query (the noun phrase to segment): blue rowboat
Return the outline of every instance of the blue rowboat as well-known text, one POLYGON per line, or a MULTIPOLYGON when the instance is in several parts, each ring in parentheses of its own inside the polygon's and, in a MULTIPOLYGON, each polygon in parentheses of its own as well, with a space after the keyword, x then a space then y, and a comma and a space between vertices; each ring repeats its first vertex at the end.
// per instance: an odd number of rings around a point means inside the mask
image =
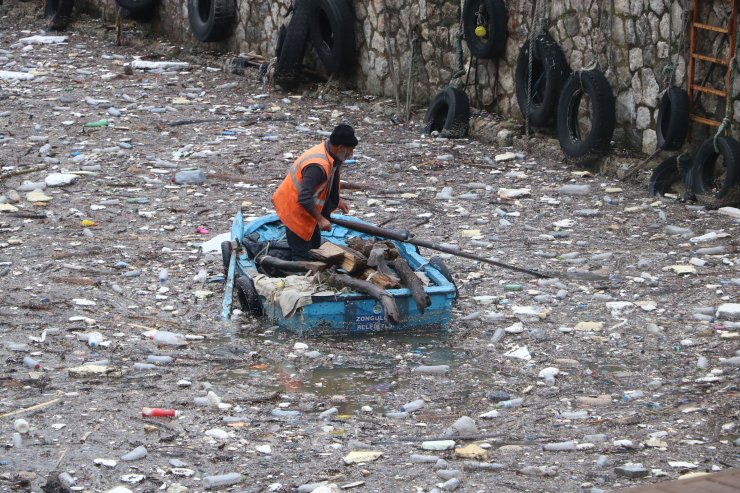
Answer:
MULTIPOLYGON (((323 291, 310 296, 310 303, 297 309, 286 317, 280 304, 269 300, 264 295, 258 294, 254 281, 258 279, 258 285, 267 276, 261 275, 254 260, 243 246, 247 241, 276 242, 285 239, 285 228, 275 214, 264 216, 246 223, 240 211, 233 219, 231 231, 232 242, 223 242, 222 253, 225 267, 229 276, 235 279, 234 286, 242 311, 250 315, 266 317, 281 328, 303 335, 322 333, 337 334, 416 330, 437 330, 446 328, 451 318, 451 309, 457 295, 457 289, 449 272, 440 259, 436 257, 428 260, 421 256, 414 245, 398 241, 391 241, 413 271, 422 271, 431 282, 423 289, 432 301, 423 314, 419 312, 408 288, 388 289, 387 291, 394 299, 401 316, 400 322, 393 324, 386 322, 384 309, 379 301, 360 292, 331 292, 323 291)), ((346 246, 346 239, 357 236, 367 239, 381 239, 334 224, 332 231, 322 232, 322 240, 346 246)), ((228 282, 223 307, 230 306, 233 294, 228 282)), ((354 217, 338 215, 334 217, 366 224, 371 224, 354 217)))

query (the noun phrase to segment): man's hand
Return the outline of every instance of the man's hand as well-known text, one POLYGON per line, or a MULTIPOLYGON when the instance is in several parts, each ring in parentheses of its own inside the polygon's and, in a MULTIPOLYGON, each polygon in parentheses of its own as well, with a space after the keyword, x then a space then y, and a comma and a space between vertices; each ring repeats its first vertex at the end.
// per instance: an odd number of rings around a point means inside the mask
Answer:
POLYGON ((318 221, 318 225, 321 231, 331 231, 332 227, 331 222, 330 224, 329 220, 322 216, 318 221))
POLYGON ((338 209, 345 213, 349 213, 350 209, 350 206, 348 202, 343 199, 340 198, 338 205, 338 209))

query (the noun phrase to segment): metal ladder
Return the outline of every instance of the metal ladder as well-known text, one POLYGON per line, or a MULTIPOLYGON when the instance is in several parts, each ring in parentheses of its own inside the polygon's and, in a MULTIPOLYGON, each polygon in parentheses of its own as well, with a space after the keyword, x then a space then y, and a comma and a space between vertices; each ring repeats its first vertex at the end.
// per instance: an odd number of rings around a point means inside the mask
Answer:
POLYGON ((735 50, 735 37, 737 20, 738 0, 716 0, 731 3, 731 13, 727 26, 716 26, 699 22, 699 3, 708 3, 698 0, 693 0, 693 9, 690 30, 690 53, 688 71, 688 88, 690 119, 696 123, 717 127, 721 125, 720 121, 710 119, 696 114, 694 108, 698 93, 710 94, 725 99, 729 97, 731 78, 731 63, 735 50), (728 58, 718 58, 702 54, 696 52, 697 44, 697 36, 700 31, 705 31, 721 33, 726 36, 726 41, 729 45, 728 58), (697 60, 726 67, 725 86, 724 90, 704 86, 695 82, 695 65, 697 60))

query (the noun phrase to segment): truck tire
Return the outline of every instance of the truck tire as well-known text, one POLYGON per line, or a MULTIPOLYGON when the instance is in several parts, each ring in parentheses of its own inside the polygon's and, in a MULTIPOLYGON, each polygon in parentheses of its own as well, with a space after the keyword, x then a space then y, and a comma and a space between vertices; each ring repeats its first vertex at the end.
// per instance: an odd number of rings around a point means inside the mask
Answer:
POLYGON ((251 277, 247 275, 242 275, 237 278, 235 282, 236 286, 237 294, 240 304, 241 310, 246 313, 256 317, 261 317, 264 313, 263 308, 251 277))
POLYGON ((714 137, 705 140, 696 154, 687 179, 688 185, 693 193, 697 195, 709 196, 718 199, 725 197, 740 181, 740 144, 735 138, 719 136, 717 140, 718 153, 714 148, 714 137), (723 159, 723 167, 719 166, 717 162, 721 155, 723 159))
POLYGON ((356 63, 356 57, 355 26, 356 20, 351 4, 348 0, 313 0, 313 8, 311 13, 309 30, 311 42, 315 49, 319 58, 329 73, 334 74, 345 72, 356 63))
POLYGON ((527 40, 520 50, 517 60, 515 75, 515 83, 517 102, 521 112, 525 119, 529 116, 530 124, 537 126, 549 126, 554 123, 557 110, 559 97, 570 72, 567 62, 561 48, 548 33, 535 37, 532 55, 532 70, 531 87, 528 102, 527 87, 529 83, 529 52, 531 40, 527 40))
POLYGON ((572 74, 568 79, 559 98, 557 113, 557 132, 560 145, 565 155, 585 163, 602 156, 609 148, 615 125, 615 101, 610 85, 602 73, 596 70, 581 70, 572 74), (582 135, 579 123, 579 106, 584 95, 588 95, 591 102, 591 116, 590 129, 587 135, 582 135))
POLYGON ((461 90, 452 87, 448 87, 436 95, 431 102, 424 117, 424 124, 423 133, 429 134, 433 131, 439 132, 443 137, 454 138, 464 137, 468 131, 470 112, 469 101, 467 95, 461 90))
POLYGON ((685 141, 689 125, 689 99, 686 91, 677 87, 671 87, 666 92, 661 99, 656 125, 656 134, 658 147, 664 150, 677 150, 681 148, 685 141))
POLYGON ((192 32, 199 41, 206 42, 221 40, 229 36, 231 27, 234 22, 236 9, 235 4, 235 0, 188 0, 188 14, 189 22, 192 32))
POLYGON ((309 22, 312 6, 312 0, 295 0, 294 8, 289 13, 285 25, 284 36, 278 31, 278 42, 279 46, 275 67, 275 81, 288 88, 296 83, 301 70, 309 35, 309 22))
POLYGON ((508 33, 508 14, 503 0, 465 0, 462 15, 464 36, 469 50, 472 56, 480 59, 499 58, 505 53, 508 33), (480 26, 484 29, 484 35, 480 36, 475 30, 480 26))

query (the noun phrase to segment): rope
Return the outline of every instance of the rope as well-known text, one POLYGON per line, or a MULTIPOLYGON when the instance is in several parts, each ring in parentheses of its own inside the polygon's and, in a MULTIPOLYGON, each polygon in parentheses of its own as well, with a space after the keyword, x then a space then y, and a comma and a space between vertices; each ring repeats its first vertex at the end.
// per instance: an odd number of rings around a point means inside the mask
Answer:
POLYGON ((455 72, 451 76, 449 85, 451 85, 452 81, 453 80, 460 77, 465 74, 464 62, 464 58, 462 43, 463 37, 464 35, 462 31, 457 31, 453 45, 455 50, 456 68, 455 72))
POLYGON ((404 121, 409 121, 410 117, 410 111, 413 89, 413 83, 414 75, 418 70, 417 66, 416 49, 418 38, 416 28, 415 26, 412 30, 411 40, 410 38, 411 51, 407 83, 406 104, 404 110, 404 116, 403 114, 404 121))
POLYGON ((537 34, 537 30, 535 25, 537 17, 537 13, 540 3, 535 0, 532 11, 532 15, 530 21, 530 27, 531 29, 529 38, 528 53, 528 76, 526 96, 525 125, 525 135, 530 136, 530 110, 532 86, 532 80, 533 54, 535 43, 535 39, 537 34))
POLYGON ((737 51, 740 44, 740 29, 736 29, 736 36, 733 57, 728 66, 728 70, 730 70, 730 76, 729 85, 727 88, 725 111, 725 115, 713 139, 714 152, 719 153, 717 142, 718 137, 729 127, 731 134, 732 109, 733 92, 735 76, 738 67, 737 56, 737 51))
POLYGON ((673 80, 678 62, 683 53, 686 37, 686 33, 688 29, 688 9, 684 1, 681 10, 681 26, 678 37, 678 49, 676 53, 677 59, 674 64, 673 59, 672 43, 673 37, 673 17, 670 13, 669 16, 668 61, 664 67, 662 72, 666 86, 663 92, 673 85, 673 80))
POLYGON ((665 88, 666 91, 671 85, 675 71, 675 66, 672 61, 673 19, 673 15, 669 12, 668 16, 669 20, 668 54, 668 60, 667 64, 663 67, 663 72, 665 88))

